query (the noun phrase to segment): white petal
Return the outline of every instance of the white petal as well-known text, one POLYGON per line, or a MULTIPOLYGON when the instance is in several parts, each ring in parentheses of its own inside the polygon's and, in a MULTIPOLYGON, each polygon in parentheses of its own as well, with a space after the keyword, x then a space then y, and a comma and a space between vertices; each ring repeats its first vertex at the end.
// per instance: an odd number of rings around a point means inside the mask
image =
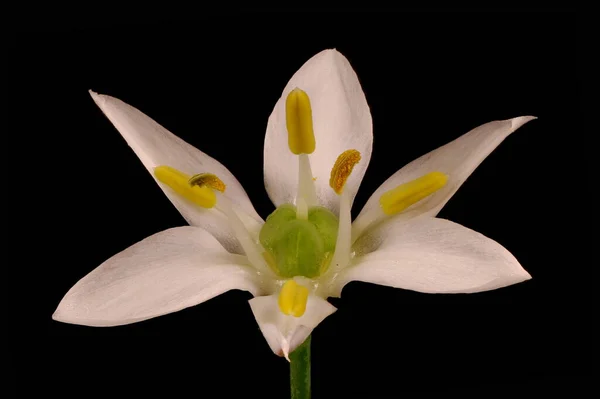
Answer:
POLYGON ((426 217, 421 217, 405 222, 387 222, 360 238, 354 246, 360 253, 372 252, 355 258, 352 265, 339 274, 333 284, 331 295, 338 296, 343 286, 353 280, 367 282, 428 293, 467 293, 491 290, 518 283, 531 278, 511 253, 498 243, 477 232, 448 220, 426 217))
POLYGON ((63 298, 53 316, 55 320, 68 323, 95 326, 109 326, 129 324, 180 310, 203 302, 231 289, 247 290, 254 295, 263 295, 257 273, 247 263, 244 256, 229 254, 213 236, 199 228, 186 226, 166 230, 144 239, 109 259, 75 284, 63 298))
POLYGON ((430 196, 410 207, 401 214, 397 215, 396 218, 408 219, 423 214, 435 216, 454 194, 475 169, 505 138, 527 122, 536 118, 530 115, 507 120, 489 122, 474 129, 453 141, 426 154, 408 164, 398 171, 384 182, 369 199, 359 215, 357 220, 365 215, 369 210, 379 206, 379 200, 382 194, 402 184, 434 171, 439 171, 447 174, 449 178, 446 186, 430 196))
POLYGON ((286 86, 269 119, 266 133, 264 153, 264 164, 265 184, 270 198, 276 206, 294 201, 298 184, 298 157, 290 152, 286 127, 285 100, 290 91, 297 87, 305 91, 309 96, 311 101, 316 147, 315 152, 309 156, 316 186, 316 193, 322 206, 326 206, 337 214, 339 200, 329 185, 330 172, 338 156, 345 150, 356 149, 362 154, 362 160, 355 167, 345 187, 352 203, 371 157, 373 135, 370 111, 359 81, 348 60, 336 50, 326 50, 319 53, 306 62, 295 74, 286 86))
POLYGON ((253 298, 249 302, 260 329, 273 352, 279 356, 286 356, 292 352, 308 337, 314 328, 328 316, 335 312, 337 309, 323 298, 311 294, 309 296, 305 313, 301 317, 297 317, 285 315, 280 311, 278 304, 278 294, 253 298))
POLYGON ((176 136, 137 109, 114 97, 98 94, 90 91, 92 98, 129 144, 160 187, 190 225, 204 228, 216 237, 227 250, 236 253, 243 253, 224 215, 215 209, 204 209, 195 205, 178 195, 168 187, 155 179, 153 171, 154 167, 161 165, 170 166, 190 175, 201 173, 211 173, 217 175, 227 186, 225 194, 236 206, 238 211, 247 214, 242 216, 242 220, 248 224, 249 231, 258 231, 263 221, 256 212, 242 186, 228 169, 216 160, 176 136))

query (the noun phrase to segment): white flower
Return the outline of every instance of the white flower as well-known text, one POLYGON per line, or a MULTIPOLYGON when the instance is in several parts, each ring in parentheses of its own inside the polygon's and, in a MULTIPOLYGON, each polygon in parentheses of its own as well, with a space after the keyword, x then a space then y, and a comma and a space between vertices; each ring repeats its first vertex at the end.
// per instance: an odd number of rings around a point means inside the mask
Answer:
POLYGON ((278 210, 264 223, 236 178, 219 162, 180 139, 141 112, 115 98, 90 92, 97 105, 124 137, 163 190, 191 226, 172 228, 148 237, 104 262, 81 280, 65 295, 52 318, 59 321, 92 326, 113 326, 137 322, 193 306, 234 288, 248 291, 255 296, 249 302, 259 326, 274 353, 286 356, 307 338, 311 331, 335 309, 325 298, 339 295, 345 283, 355 280, 429 293, 467 293, 496 289, 531 278, 509 251, 494 241, 463 226, 435 216, 479 164, 496 148, 507 136, 534 117, 522 117, 488 123, 406 165, 380 186, 368 201, 356 220, 351 224, 350 208, 370 159, 372 146, 372 123, 369 108, 356 75, 346 58, 335 50, 325 50, 307 61, 289 82, 268 121, 264 150, 265 187, 278 210))

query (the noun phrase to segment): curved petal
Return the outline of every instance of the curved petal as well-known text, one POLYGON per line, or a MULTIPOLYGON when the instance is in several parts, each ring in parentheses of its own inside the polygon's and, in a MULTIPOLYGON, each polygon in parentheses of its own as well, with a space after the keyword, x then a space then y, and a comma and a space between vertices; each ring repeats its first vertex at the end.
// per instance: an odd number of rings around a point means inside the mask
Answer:
POLYGON ((217 175, 227 186, 225 194, 236 206, 237 213, 246 213, 241 218, 247 224, 250 231, 259 230, 262 224, 262 220, 256 212, 242 186, 228 169, 216 160, 179 138, 137 109, 114 97, 99 94, 89 91, 95 102, 124 138, 140 159, 160 187, 190 225, 204 228, 216 237, 223 246, 231 252, 239 253, 243 252, 229 225, 225 216, 217 210, 200 208, 178 195, 167 186, 159 182, 154 176, 153 168, 160 165, 168 165, 190 175, 207 172, 217 175))
POLYGON ((373 135, 371 115, 366 99, 356 74, 347 59, 334 49, 320 52, 305 63, 294 75, 288 83, 269 118, 265 139, 264 156, 264 169, 265 185, 270 198, 276 206, 294 202, 298 184, 298 157, 289 151, 286 123, 285 104, 286 98, 290 91, 297 87, 305 91, 309 96, 311 101, 316 148, 309 157, 315 182, 317 196, 321 205, 326 206, 337 214, 339 206, 339 198, 328 185, 331 170, 338 156, 347 149, 356 149, 362 154, 362 160, 355 167, 345 187, 352 203, 371 157, 373 135))
POLYGON ((387 222, 360 238, 354 247, 360 255, 355 258, 351 266, 339 273, 332 285, 331 296, 338 296, 344 285, 353 280, 367 282, 428 293, 468 293, 492 290, 521 282, 531 278, 511 253, 498 243, 483 235, 451 221, 436 218, 420 217, 403 223, 387 222))
POLYGON ((300 317, 285 315, 280 311, 278 303, 278 294, 253 298, 249 302, 260 329, 273 352, 279 356, 284 356, 287 358, 289 353, 293 352, 309 336, 313 329, 327 317, 336 311, 337 309, 323 298, 311 294, 308 299, 305 313, 300 317))
POLYGON ((92 326, 111 326, 129 324, 180 310, 203 302, 231 289, 247 290, 254 295, 264 294, 256 271, 248 266, 244 256, 229 254, 213 236, 199 228, 186 226, 166 230, 148 237, 110 258, 75 284, 63 298, 53 316, 56 321, 92 326))
MULTIPOLYGON (((448 175, 447 184, 441 189, 430 196, 406 209, 403 213, 394 216, 405 220, 423 214, 435 216, 454 194, 482 161, 509 135, 529 121, 536 118, 531 116, 523 116, 506 120, 489 122, 472 130, 451 142, 411 162, 398 171, 384 182, 369 199, 356 220, 360 224, 362 217, 375 207, 379 207, 379 200, 382 194, 402 184, 413 180, 430 172, 439 171, 448 175)), ((358 237, 359 233, 355 232, 354 236, 358 237)))

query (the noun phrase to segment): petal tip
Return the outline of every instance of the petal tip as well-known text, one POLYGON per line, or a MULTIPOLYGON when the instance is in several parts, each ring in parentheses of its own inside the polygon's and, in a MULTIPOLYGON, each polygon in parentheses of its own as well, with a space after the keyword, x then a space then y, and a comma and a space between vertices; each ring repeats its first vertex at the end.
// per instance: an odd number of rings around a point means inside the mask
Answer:
POLYGON ((346 57, 335 48, 331 48, 323 50, 311 58, 317 60, 328 62, 335 64, 341 62, 347 61, 346 57))
POLYGON ((282 351, 285 358, 288 362, 291 362, 289 356, 290 348, 289 343, 287 339, 283 339, 283 341, 281 345, 281 351, 282 351))
POLYGON ((532 279, 532 277, 530 273, 521 266, 519 264, 510 275, 507 279, 507 285, 512 285, 521 283, 526 281, 532 279))
POLYGON ((521 273, 521 277, 522 281, 526 281, 532 279, 532 278, 531 274, 524 269, 523 269, 521 273))
POLYGON ((533 120, 537 119, 537 117, 535 116, 520 116, 522 117, 513 118, 511 121, 511 128, 514 132, 516 130, 525 124, 533 120))
POLYGON ((333 54, 338 53, 337 49, 335 48, 328 48, 323 50, 319 53, 324 54, 333 54))
POLYGON ((99 94, 90 89, 88 91, 90 95, 96 104, 100 107, 106 102, 106 96, 99 94))
POLYGON ((52 319, 59 322, 68 323, 73 323, 72 313, 70 310, 74 307, 72 302, 70 302, 69 297, 70 292, 66 292, 68 293, 63 297, 58 305, 54 311, 52 315, 52 319))
POLYGON ((52 320, 59 322, 67 322, 65 316, 64 311, 62 311, 61 306, 62 305, 59 305, 52 315, 52 317, 51 315, 52 320))

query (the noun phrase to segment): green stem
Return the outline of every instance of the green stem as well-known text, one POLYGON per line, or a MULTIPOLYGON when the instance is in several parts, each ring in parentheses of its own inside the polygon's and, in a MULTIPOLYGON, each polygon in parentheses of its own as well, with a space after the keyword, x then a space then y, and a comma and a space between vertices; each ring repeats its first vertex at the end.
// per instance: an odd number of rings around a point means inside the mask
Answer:
POLYGON ((311 335, 305 341, 290 354, 290 373, 291 395, 291 399, 310 399, 311 395, 310 388, 311 390, 311 353, 310 351, 311 335))

